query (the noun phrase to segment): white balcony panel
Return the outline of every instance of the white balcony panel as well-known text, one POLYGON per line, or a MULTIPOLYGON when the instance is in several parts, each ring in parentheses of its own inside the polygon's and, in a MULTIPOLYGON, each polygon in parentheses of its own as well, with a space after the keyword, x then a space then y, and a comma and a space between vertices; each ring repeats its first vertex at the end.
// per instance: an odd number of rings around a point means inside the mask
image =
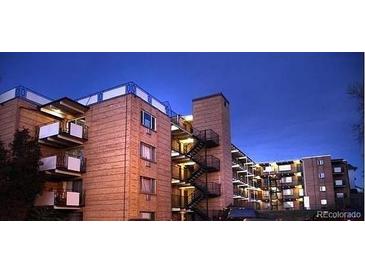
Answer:
POLYGON ((126 86, 123 86, 110 90, 103 92, 103 100, 111 99, 112 98, 122 95, 126 94, 126 86))
POLYGON ((56 122, 51 124, 45 125, 40 127, 39 134, 39 139, 45 138, 50 136, 54 136, 59 134, 60 124, 60 122, 56 122))
POLYGON ((143 91, 139 88, 136 88, 136 95, 141 98, 145 101, 148 102, 148 94, 143 91))
POLYGON ((66 199, 66 205, 69 206, 79 206, 80 194, 81 193, 75 192, 67 192, 66 199))
POLYGON ((68 164, 67 169, 68 167, 68 170, 76 171, 80 172, 81 160, 77 158, 73 157, 67 156, 68 158, 67 162, 68 164))
POLYGON ((152 105, 164 113, 166 113, 166 107, 158 101, 153 98, 152 99, 152 105))
POLYGON ((280 165, 279 167, 279 171, 290 171, 291 169, 291 165, 280 165))
POLYGON ((26 97, 27 99, 39 104, 42 105, 46 104, 50 102, 51 101, 47 99, 32 92, 28 91, 27 90, 26 97))
POLYGON ((42 164, 39 169, 42 171, 47 170, 57 169, 56 168, 57 156, 52 156, 44 158, 43 158, 40 160, 42 164))
POLYGON ((83 134, 83 127, 79 125, 72 123, 70 123, 70 135, 81 138, 84 136, 82 136, 83 134))
POLYGON ((0 103, 2 103, 12 99, 15 98, 16 89, 15 88, 8 91, 1 94, 0 95, 0 103))
POLYGON ((334 170, 335 173, 339 173, 343 171, 342 170, 341 167, 335 167, 334 170))
POLYGON ((285 196, 289 195, 293 195, 294 191, 293 193, 293 189, 284 189, 283 192, 284 197, 285 196))
POLYGON ((286 177, 284 178, 286 183, 292 183, 293 182, 292 177, 286 177))
POLYGON ((284 203, 284 208, 293 208, 294 206, 294 202, 292 201, 287 201, 285 202, 284 203))
POLYGON ((98 97, 97 94, 91 96, 78 100, 78 104, 79 103, 86 106, 92 104, 96 103, 98 101, 98 97))
POLYGON ((41 195, 36 198, 35 202, 35 206, 53 206, 54 204, 54 192, 52 191, 44 191, 41 195))

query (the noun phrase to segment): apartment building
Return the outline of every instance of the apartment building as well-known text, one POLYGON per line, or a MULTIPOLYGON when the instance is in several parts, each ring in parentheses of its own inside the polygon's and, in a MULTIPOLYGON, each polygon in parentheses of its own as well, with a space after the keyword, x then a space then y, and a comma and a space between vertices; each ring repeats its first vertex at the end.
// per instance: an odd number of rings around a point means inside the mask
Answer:
POLYGON ((193 111, 192 115, 183 117, 176 114, 172 114, 172 125, 171 129, 172 135, 172 176, 171 180, 172 186, 172 208, 174 220, 209 220, 215 218, 216 213, 224 208, 232 204, 232 187, 231 180, 232 176, 230 148, 231 144, 230 131, 230 120, 229 101, 220 93, 205 97, 193 99, 193 111))
POLYGON ((174 113, 168 105, 163 103, 133 83, 129 83, 98 92, 76 100, 65 98, 53 100, 24 87, 18 87, 5 92, 0 95, 1 140, 8 145, 17 129, 28 128, 31 134, 36 137, 41 145, 42 156, 40 170, 45 173, 47 181, 34 205, 50 207, 63 212, 69 212, 69 219, 98 220, 134 220, 139 219, 162 220, 210 220, 214 213, 232 204, 232 176, 230 148, 231 148, 229 102, 221 93, 194 99, 192 115, 186 117, 174 113))
POLYGON ((240 207, 248 207, 258 209, 260 208, 261 196, 261 183, 256 164, 248 155, 232 144, 231 146, 232 162, 232 172, 233 194, 233 205, 240 207))
POLYGON ((17 129, 27 128, 41 145, 42 159, 40 169, 45 175, 47 182, 35 202, 36 206, 51 208, 62 213, 65 219, 76 220, 208 220, 216 219, 224 209, 230 206, 250 207, 262 210, 293 210, 344 207, 348 204, 349 184, 346 161, 325 156, 310 157, 297 160, 257 163, 231 142, 230 104, 222 93, 192 99, 192 114, 183 116, 174 112, 168 103, 162 102, 132 82, 113 87, 78 99, 62 98, 54 100, 24 87, 17 87, 0 94, 0 140, 6 144, 10 143, 17 129))
POLYGON ((236 147, 232 144, 232 167, 234 174, 233 178, 234 190, 233 195, 238 202, 234 204, 238 206, 249 207, 261 210, 280 210, 339 209, 343 209, 349 206, 349 197, 350 189, 348 175, 348 165, 346 161, 342 159, 331 159, 330 155, 306 157, 300 159, 260 163, 255 163, 236 147), (247 171, 244 161, 249 158, 249 165, 253 170, 247 171))

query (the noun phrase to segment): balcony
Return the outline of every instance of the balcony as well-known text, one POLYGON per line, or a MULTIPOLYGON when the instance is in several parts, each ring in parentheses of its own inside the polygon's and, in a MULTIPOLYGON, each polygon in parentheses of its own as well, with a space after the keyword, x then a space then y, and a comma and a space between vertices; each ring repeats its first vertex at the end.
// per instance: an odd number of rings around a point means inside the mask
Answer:
POLYGON ((205 129, 207 130, 194 130, 194 135, 200 140, 204 142, 206 147, 209 148, 214 147, 219 145, 219 136, 217 133, 210 129, 205 129))
POLYGON ((203 191, 209 198, 221 196, 221 185, 217 183, 212 182, 208 182, 206 183, 198 181, 193 184, 195 187, 203 191))
POLYGON ((85 165, 86 161, 84 158, 80 158, 73 156, 68 155, 64 153, 59 153, 59 154, 43 158, 40 160, 41 164, 40 165, 39 170, 45 172, 49 179, 60 179, 60 180, 69 178, 80 177, 82 172, 85 172, 85 165))
POLYGON ((87 133, 87 125, 81 125, 71 122, 67 123, 59 121, 43 125, 38 127, 38 138, 40 143, 50 146, 55 147, 62 148, 79 146, 83 144, 88 138, 87 133))
POLYGON ((52 206, 56 209, 79 209, 82 205, 82 197, 81 193, 77 192, 69 191, 60 190, 62 191, 46 191, 36 198, 35 205, 36 206, 52 206))
POLYGON ((217 158, 211 155, 208 155, 205 157, 197 155, 192 159, 195 161, 201 166, 208 172, 219 171, 220 169, 220 160, 217 158))

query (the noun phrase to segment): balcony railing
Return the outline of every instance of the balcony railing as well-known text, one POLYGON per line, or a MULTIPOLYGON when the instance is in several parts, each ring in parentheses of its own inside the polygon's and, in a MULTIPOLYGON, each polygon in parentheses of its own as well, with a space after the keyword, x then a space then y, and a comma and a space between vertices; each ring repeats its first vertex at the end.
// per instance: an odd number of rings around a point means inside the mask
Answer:
POLYGON ((73 122, 64 122, 58 121, 39 126, 37 129, 38 133, 38 138, 42 143, 47 144, 53 146, 63 146, 63 147, 80 145, 87 140, 88 136, 88 127, 85 125, 80 125, 73 122))
POLYGON ((50 206, 66 208, 68 207, 71 208, 78 208, 82 206, 83 205, 82 198, 82 193, 71 191, 61 190, 58 190, 54 191, 47 191, 43 192, 40 196, 38 196, 35 202, 35 206, 50 206))
POLYGON ((199 130, 195 130, 194 128, 194 135, 199 139, 205 143, 207 147, 213 147, 219 145, 219 136, 216 132, 211 129, 199 130))
POLYGON ((86 159, 82 157, 77 157, 69 155, 65 153, 60 153, 58 154, 43 158, 39 161, 41 162, 39 169, 41 171, 52 171, 57 173, 59 171, 66 171, 70 172, 70 176, 71 174, 76 175, 80 173, 85 172, 86 166, 86 159))

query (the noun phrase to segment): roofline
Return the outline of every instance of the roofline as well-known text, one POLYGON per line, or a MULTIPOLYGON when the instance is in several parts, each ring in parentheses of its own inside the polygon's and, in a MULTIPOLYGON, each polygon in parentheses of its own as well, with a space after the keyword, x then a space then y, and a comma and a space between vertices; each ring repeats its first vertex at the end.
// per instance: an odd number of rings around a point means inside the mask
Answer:
POLYGON ((53 100, 50 102, 46 104, 44 104, 38 107, 41 108, 42 108, 53 103, 62 101, 63 100, 69 100, 76 104, 82 108, 86 109, 87 111, 89 108, 89 106, 86 106, 80 103, 74 99, 72 99, 68 97, 61 97, 61 98, 54 100, 53 100))
POLYGON ((214 97, 219 96, 223 97, 225 101, 229 104, 229 100, 224 96, 222 92, 218 92, 220 93, 215 93, 210 95, 199 97, 192 100, 193 102, 196 101, 202 100, 214 97))

